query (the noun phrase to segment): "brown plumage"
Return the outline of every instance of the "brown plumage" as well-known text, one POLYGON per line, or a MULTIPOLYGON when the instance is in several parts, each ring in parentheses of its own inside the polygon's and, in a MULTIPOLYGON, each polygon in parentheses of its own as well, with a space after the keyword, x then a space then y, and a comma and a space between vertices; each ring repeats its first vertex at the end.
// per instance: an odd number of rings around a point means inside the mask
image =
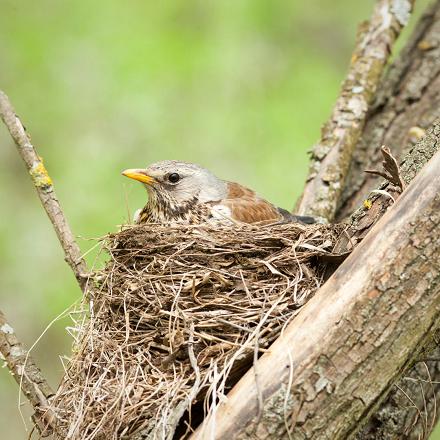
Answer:
POLYGON ((291 222, 314 223, 314 218, 295 216, 263 199, 252 190, 237 183, 224 181, 219 179, 207 170, 195 164, 175 161, 162 161, 154 164, 145 169, 130 169, 123 172, 125 176, 141 181, 145 185, 149 195, 148 203, 136 216, 135 221, 140 224, 147 223, 181 222, 195 224, 206 222, 215 222, 224 223, 237 222, 250 223, 263 222, 267 223, 284 221, 291 222))
POLYGON ((284 219, 279 209, 267 201, 261 198, 252 190, 234 182, 227 182, 228 193, 226 198, 220 202, 222 205, 230 209, 234 220, 246 223, 252 223, 264 221, 278 221, 284 219))

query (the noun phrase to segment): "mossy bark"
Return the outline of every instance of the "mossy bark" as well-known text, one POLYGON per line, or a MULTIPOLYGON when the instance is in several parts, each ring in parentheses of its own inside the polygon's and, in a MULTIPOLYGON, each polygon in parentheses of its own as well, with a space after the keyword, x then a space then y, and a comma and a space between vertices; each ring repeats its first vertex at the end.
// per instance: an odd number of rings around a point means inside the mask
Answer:
MULTIPOLYGON (((411 179, 439 146, 436 140, 440 134, 440 124, 438 120, 440 116, 440 1, 436 0, 422 17, 408 43, 384 77, 379 86, 375 104, 369 115, 360 140, 357 145, 337 215, 340 220, 346 217, 368 197, 371 190, 379 185, 381 178, 363 173, 363 169, 380 169, 380 146, 384 144, 391 148, 393 154, 399 158, 404 158, 403 169, 406 173, 406 179, 411 179), (424 141, 418 145, 418 149, 414 152, 414 145, 420 137, 426 135, 424 141), (426 129, 434 122, 432 127, 426 134, 426 129)), ((377 408, 363 429, 357 434, 357 440, 379 440, 398 439, 415 440, 429 436, 439 416, 436 406, 440 396, 440 351, 436 346, 430 350, 427 346, 423 353, 414 365, 406 370, 399 381, 393 384, 385 401, 377 401, 377 408)), ((359 209, 355 220, 358 235, 365 235, 360 224, 366 209, 359 209)), ((377 219, 389 203, 381 198, 381 205, 377 210, 377 219)), ((363 224, 368 229, 372 225, 363 224)))
POLYGON ((403 27, 407 24, 411 12, 413 0, 378 0, 370 20, 361 26, 346 78, 342 85, 341 91, 329 119, 323 127, 320 139, 311 152, 308 178, 301 198, 297 205, 296 211, 302 215, 309 214, 332 221, 335 215, 356 145, 362 133, 370 105, 375 95, 379 81, 389 58, 391 48, 403 27))
POLYGON ((380 169, 381 156, 380 149, 381 145, 387 145, 397 158, 403 158, 424 134, 426 129, 440 116, 440 1, 436 0, 422 17, 409 41, 380 83, 374 105, 370 111, 360 139, 356 145, 349 173, 343 191, 336 217, 340 220, 348 216, 360 206, 371 190, 377 187, 380 182, 380 177, 364 173, 364 169, 380 169))

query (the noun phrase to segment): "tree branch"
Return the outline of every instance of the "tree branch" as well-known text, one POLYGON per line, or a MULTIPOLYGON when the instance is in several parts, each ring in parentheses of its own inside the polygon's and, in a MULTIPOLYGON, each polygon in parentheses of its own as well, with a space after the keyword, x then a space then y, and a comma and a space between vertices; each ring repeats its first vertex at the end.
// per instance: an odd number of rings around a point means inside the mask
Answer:
MULTIPOLYGON (((38 156, 24 127, 14 110, 6 94, 0 91, 0 116, 8 129, 15 143, 19 153, 25 163, 41 202, 54 228, 65 255, 65 259, 71 268, 82 291, 85 291, 86 286, 88 269, 59 203, 55 193, 52 181, 43 163, 42 159, 38 156)), ((6 360, 6 364, 24 393, 34 408, 35 412, 33 419, 41 434, 44 435, 53 424, 55 416, 48 404, 48 399, 53 393, 40 371, 17 338, 12 327, 8 324, 4 315, 0 310, 0 352, 6 360)))
POLYGON ((440 251, 440 154, 438 152, 423 169, 391 208, 328 281, 304 307, 280 337, 256 364, 259 374, 259 385, 264 401, 262 417, 258 417, 258 407, 253 372, 249 371, 229 394, 227 402, 221 405, 216 415, 206 421, 190 439, 207 438, 202 430, 215 420, 216 431, 215 438, 247 439, 255 436, 260 439, 281 438, 286 435, 289 426, 292 439, 319 438, 346 439, 353 435, 368 418, 396 380, 417 358, 422 348, 440 326, 440 271, 436 257, 440 251))
POLYGON ((325 218, 330 221, 334 218, 352 158, 354 149, 362 132, 368 111, 389 56, 392 45, 409 18, 413 2, 408 0, 379 0, 374 9, 370 22, 362 27, 351 61, 347 77, 343 84, 341 92, 328 121, 323 127, 320 141, 314 147, 312 152, 309 173, 302 197, 298 205, 297 212, 302 215, 307 214, 325 218))
MULTIPOLYGON (((393 438, 416 440, 428 436, 432 430, 438 417, 435 404, 440 396, 440 387, 438 383, 440 376, 440 362, 438 358, 439 348, 435 347, 431 354, 432 347, 427 346, 415 365, 397 382, 393 386, 390 393, 371 417, 366 426, 357 436, 357 440, 373 440, 393 438), (411 404, 408 403, 411 398, 411 404), (429 419, 429 423, 425 422, 429 419)), ((423 166, 440 148, 440 119, 437 119, 410 153, 405 156, 401 169, 404 182, 409 183, 423 166)), ((348 238, 353 245, 364 236, 384 213, 388 208, 391 202, 383 197, 374 196, 370 209, 361 208, 352 215, 350 227, 339 245, 343 249, 348 238)), ((397 197, 399 193, 383 184, 384 189, 397 197)), ((433 258, 437 258, 436 254, 433 258)))
POLYGON ((0 91, 0 116, 8 129, 15 143, 19 153, 25 163, 41 202, 54 228, 65 254, 65 258, 72 270, 83 292, 86 284, 88 269, 66 219, 60 205, 55 193, 52 181, 43 163, 42 159, 38 156, 24 127, 14 110, 6 94, 0 91))
POLYGON ((440 0, 436 0, 424 13, 406 45, 384 76, 378 87, 377 96, 368 117, 362 135, 357 144, 337 214, 338 220, 350 216, 372 189, 377 187, 380 181, 376 176, 365 174, 364 169, 378 169, 382 158, 378 146, 387 145, 398 160, 402 160, 403 156, 408 153, 440 114, 440 0))
MULTIPOLYGON (((384 182, 378 189, 387 192, 390 197, 386 197, 372 193, 368 199, 364 200, 363 206, 356 210, 351 216, 346 231, 340 238, 334 251, 337 253, 343 253, 352 250, 366 235, 384 214, 392 203, 392 200, 398 198, 401 192, 399 184, 395 187, 388 182, 384 182)), ((401 185, 408 185, 422 168, 437 152, 440 148, 440 119, 437 119, 427 131, 425 136, 417 144, 410 153, 405 156, 401 167, 402 179, 401 185)))
POLYGON ((51 388, 34 362, 16 336, 14 330, 7 322, 4 315, 0 310, 0 353, 6 362, 7 366, 15 380, 35 410, 34 421, 37 425, 42 435, 44 435, 48 428, 52 425, 54 418, 53 412, 50 408, 49 402, 49 398, 54 394, 51 388))

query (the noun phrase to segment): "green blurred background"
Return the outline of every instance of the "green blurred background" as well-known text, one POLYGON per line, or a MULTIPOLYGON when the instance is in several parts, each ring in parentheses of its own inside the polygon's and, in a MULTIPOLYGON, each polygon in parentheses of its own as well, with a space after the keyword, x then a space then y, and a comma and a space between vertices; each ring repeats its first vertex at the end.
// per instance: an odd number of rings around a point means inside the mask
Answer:
MULTIPOLYGON (((374 0, 354 1, 246 0, 228 1, 186 0, 111 2, 106 1, 0 0, 0 86, 10 97, 27 128, 54 181, 59 199, 84 252, 95 244, 90 239, 114 230, 145 202, 146 194, 140 185, 121 177, 120 170, 130 167, 141 167, 160 159, 179 159, 200 163, 224 178, 247 184, 280 206, 291 208, 303 185, 307 167, 307 151, 318 138, 320 127, 328 116, 347 67, 358 23, 370 15, 374 0)), ((53 320, 81 296, 66 264, 52 228, 42 210, 23 166, 5 129, 0 126, 0 289, 1 307, 28 348, 53 320)), ((62 375, 61 354, 68 354, 70 343, 65 327, 72 324, 68 319, 58 319, 32 351, 54 388, 62 375)), ((28 436, 18 410, 18 388, 4 368, 0 374, 0 439, 24 439, 28 436)), ((416 14, 420 13, 428 1, 420 1, 416 14)), ((23 412, 26 420, 30 412, 24 405, 23 412)))

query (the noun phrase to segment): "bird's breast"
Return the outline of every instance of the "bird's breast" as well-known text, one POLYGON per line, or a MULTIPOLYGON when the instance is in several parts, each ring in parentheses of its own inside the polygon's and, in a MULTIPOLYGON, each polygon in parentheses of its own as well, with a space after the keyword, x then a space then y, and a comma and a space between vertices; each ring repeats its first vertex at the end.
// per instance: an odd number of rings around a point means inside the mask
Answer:
POLYGON ((147 204, 141 211, 137 222, 138 224, 147 223, 173 223, 177 222, 182 223, 195 224, 205 222, 211 217, 211 207, 202 203, 198 203, 196 198, 183 202, 178 203, 172 200, 164 198, 157 198, 149 200, 147 204))

